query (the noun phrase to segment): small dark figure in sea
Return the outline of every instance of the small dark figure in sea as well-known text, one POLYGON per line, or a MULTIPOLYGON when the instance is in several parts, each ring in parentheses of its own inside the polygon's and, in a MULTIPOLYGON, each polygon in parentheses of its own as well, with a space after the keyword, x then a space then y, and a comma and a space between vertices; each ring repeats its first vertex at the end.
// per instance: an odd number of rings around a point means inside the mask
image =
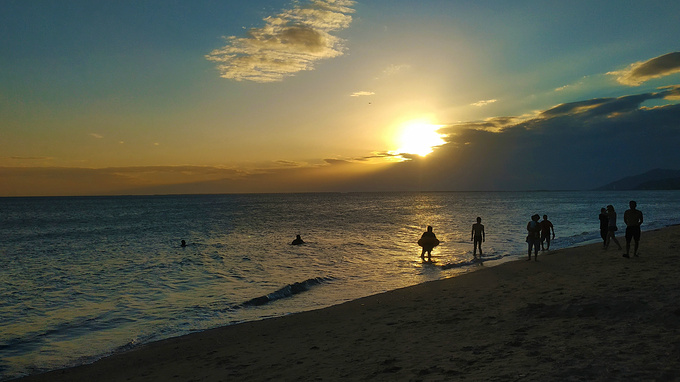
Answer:
POLYGON ((550 244, 551 240, 550 235, 552 229, 552 239, 556 238, 555 237, 554 228, 552 223, 548 219, 548 215, 543 215, 543 219, 540 223, 541 227, 541 246, 543 251, 550 250, 550 244), (544 247, 544 240, 546 244, 544 247))
POLYGON ((473 224, 471 234, 471 240, 474 246, 473 253, 474 258, 477 258, 476 253, 478 247, 479 249, 480 258, 483 256, 481 243, 485 241, 485 236, 484 225, 481 224, 481 217, 477 217, 477 223, 473 224))
POLYGON ((541 227, 539 221, 540 217, 537 213, 531 217, 531 221, 527 224, 527 228, 528 234, 526 240, 528 244, 528 257, 527 261, 531 261, 531 256, 532 246, 534 249, 534 260, 538 262, 537 257, 540 245, 541 245, 541 227))
POLYGON ((439 244, 439 242, 435 235, 431 226, 427 226, 427 231, 423 233, 418 243, 418 244, 422 246, 421 257, 422 260, 425 261, 425 254, 427 251, 428 257, 427 262, 432 262, 431 255, 433 248, 439 244))
POLYGON ((627 226, 625 235, 626 241, 626 253, 622 256, 627 258, 629 257, 630 245, 632 239, 635 239, 634 248, 634 256, 638 257, 638 250, 641 231, 640 226, 643 222, 643 215, 641 211, 636 209, 636 201, 630 201, 629 203, 630 209, 624 212, 624 221, 627 226))
POLYGON ((601 212, 599 216, 600 226, 600 231, 601 237, 603 240, 603 247, 606 248, 607 237, 608 229, 608 221, 609 221, 606 208, 601 208, 601 212))
POLYGON ((301 235, 297 234, 295 239, 291 242, 291 245, 300 245, 306 243, 301 239, 301 235))
POLYGON ((181 240, 181 247, 186 247, 187 245, 185 241, 186 240, 181 240))

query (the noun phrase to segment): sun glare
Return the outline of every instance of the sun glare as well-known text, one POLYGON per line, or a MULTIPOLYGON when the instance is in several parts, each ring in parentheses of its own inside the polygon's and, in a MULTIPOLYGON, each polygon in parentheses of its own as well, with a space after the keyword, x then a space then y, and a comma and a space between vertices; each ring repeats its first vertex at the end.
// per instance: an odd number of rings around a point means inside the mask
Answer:
POLYGON ((392 153, 399 154, 415 154, 424 157, 432 152, 434 148, 445 143, 442 135, 437 132, 444 125, 438 125, 422 121, 412 121, 404 123, 399 133, 398 142, 399 148, 392 153))

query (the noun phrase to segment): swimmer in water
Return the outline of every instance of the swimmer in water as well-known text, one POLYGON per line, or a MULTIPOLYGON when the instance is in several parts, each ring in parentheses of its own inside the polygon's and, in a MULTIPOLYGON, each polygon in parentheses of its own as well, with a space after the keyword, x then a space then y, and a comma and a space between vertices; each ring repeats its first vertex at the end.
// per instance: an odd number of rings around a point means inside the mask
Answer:
POLYGON ((291 244, 292 245, 300 245, 306 243, 301 239, 301 235, 296 235, 296 239, 293 240, 291 244))

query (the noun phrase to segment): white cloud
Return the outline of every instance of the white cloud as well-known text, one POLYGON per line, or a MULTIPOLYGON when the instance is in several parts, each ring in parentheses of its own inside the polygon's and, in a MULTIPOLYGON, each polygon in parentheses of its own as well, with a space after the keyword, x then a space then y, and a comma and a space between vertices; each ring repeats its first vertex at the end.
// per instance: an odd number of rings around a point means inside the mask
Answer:
POLYGON ((94 133, 90 133, 89 135, 94 138, 99 139, 103 139, 103 136, 99 134, 94 133))
POLYGON ((265 18, 265 27, 249 29, 247 37, 227 37, 227 44, 223 47, 212 51, 206 58, 216 63, 221 77, 241 81, 246 80, 263 83, 279 81, 300 71, 312 69, 317 61, 342 55, 344 49, 341 39, 330 34, 330 32, 347 28, 353 19, 349 14, 355 12, 351 7, 355 2, 351 0, 311 0, 305 5, 296 5, 291 9, 283 11, 278 15, 265 18))
POLYGON ((490 99, 488 100, 481 100, 477 102, 470 104, 473 106, 482 107, 498 101, 495 99, 490 99))
POLYGON ((369 96, 376 94, 374 92, 366 91, 359 91, 352 94, 351 95, 352 97, 369 96))
POLYGON ((383 75, 388 76, 392 76, 397 74, 404 70, 410 69, 410 65, 406 64, 394 65, 394 64, 387 67, 387 68, 383 70, 383 75))

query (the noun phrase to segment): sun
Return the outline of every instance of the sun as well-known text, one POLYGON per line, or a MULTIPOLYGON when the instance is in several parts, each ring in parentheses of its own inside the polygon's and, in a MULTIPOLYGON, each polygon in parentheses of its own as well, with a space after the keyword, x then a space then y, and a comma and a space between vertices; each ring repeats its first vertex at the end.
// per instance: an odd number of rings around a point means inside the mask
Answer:
POLYGON ((432 152, 436 147, 446 143, 442 135, 437 132, 443 125, 432 124, 429 121, 417 120, 407 122, 403 124, 398 134, 397 143, 400 148, 392 152, 396 154, 410 154, 417 155, 424 157, 432 152))

